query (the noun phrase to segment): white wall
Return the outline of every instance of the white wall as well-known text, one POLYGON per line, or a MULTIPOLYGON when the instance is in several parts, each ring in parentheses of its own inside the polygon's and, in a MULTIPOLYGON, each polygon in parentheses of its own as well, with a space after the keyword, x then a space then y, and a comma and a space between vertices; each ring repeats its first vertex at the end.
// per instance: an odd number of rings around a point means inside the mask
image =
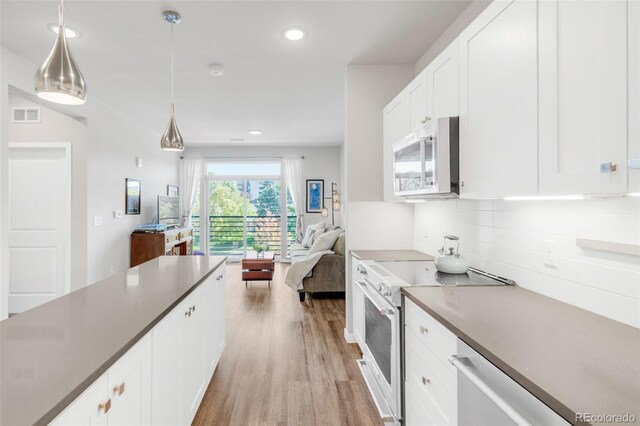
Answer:
MULTIPOLYGON (((79 107, 51 106, 56 110, 82 117, 86 120, 88 134, 87 149, 87 188, 85 196, 87 215, 85 225, 87 236, 87 266, 86 283, 95 282, 129 266, 129 235, 137 224, 150 222, 156 212, 155 201, 158 194, 166 194, 166 184, 178 184, 178 154, 161 151, 159 141, 163 129, 149 129, 140 125, 121 113, 114 107, 103 103, 89 92, 87 104, 79 107), (125 177, 139 178, 142 182, 142 215, 125 216, 121 219, 113 219, 113 210, 125 210, 125 177), (93 216, 102 216, 102 227, 93 227, 93 216), (135 168, 135 157, 143 158, 143 168, 135 168)), ((0 199, 6 199, 7 190, 6 179, 9 124, 8 107, 10 86, 28 94, 33 93, 33 76, 37 66, 2 46, 0 70, 0 109, 3 113, 1 118, 0 169, 0 199)), ((2 220, 0 228, 0 240, 2 244, 0 275, 3 286, 8 282, 6 263, 6 223, 2 220)), ((1 203, 0 218, 6 218, 6 203, 1 203)), ((0 311, 6 314, 4 306, 0 311)))
POLYGON ((493 0, 473 0, 442 34, 423 55, 415 64, 415 75, 418 75, 431 62, 471 23, 493 0))
MULTIPOLYGON (((212 158, 271 158, 304 156, 301 165, 301 175, 302 183, 304 187, 306 179, 324 179, 325 189, 325 197, 331 197, 331 182, 337 183, 339 193, 343 192, 342 177, 342 167, 341 146, 310 147, 280 146, 270 146, 266 147, 254 146, 220 146, 218 147, 193 147, 185 149, 184 156, 189 157, 212 158)), ((322 221, 331 221, 330 216, 327 220, 322 218, 320 213, 305 213, 304 220, 304 226, 322 221)), ((335 214, 335 224, 342 225, 342 212, 338 210, 335 214)))
POLYGON ((87 212, 86 196, 87 192, 87 143, 88 135, 86 125, 80 121, 46 107, 39 105, 16 94, 10 94, 7 115, 11 115, 13 107, 40 107, 41 119, 40 123, 14 123, 9 120, 8 129, 8 143, 31 142, 71 142, 72 176, 71 207, 71 245, 70 249, 71 257, 71 268, 70 287, 72 291, 85 286, 87 278, 87 230, 86 226, 87 212))
MULTIPOLYGON (((347 65, 345 80, 345 142, 344 146, 345 194, 345 210, 343 219, 346 224, 346 251, 357 249, 407 249, 413 246, 412 230, 413 216, 413 206, 402 203, 384 203, 383 198, 383 158, 382 143, 383 139, 382 116, 383 107, 414 77, 414 67, 410 64, 405 65, 347 65)), ((346 295, 346 334, 352 334, 351 280, 350 269, 350 256, 347 256, 346 295)))
POLYGON ((426 202, 415 207, 415 248, 433 254, 442 244, 442 238, 446 233, 460 236, 461 252, 471 260, 471 265, 514 280, 522 287, 640 328, 640 257, 576 248, 576 238, 579 237, 640 244, 640 198, 623 198, 596 199, 564 201, 451 200, 426 202), (544 251, 549 242, 555 242, 557 249, 557 267, 544 265, 544 251))

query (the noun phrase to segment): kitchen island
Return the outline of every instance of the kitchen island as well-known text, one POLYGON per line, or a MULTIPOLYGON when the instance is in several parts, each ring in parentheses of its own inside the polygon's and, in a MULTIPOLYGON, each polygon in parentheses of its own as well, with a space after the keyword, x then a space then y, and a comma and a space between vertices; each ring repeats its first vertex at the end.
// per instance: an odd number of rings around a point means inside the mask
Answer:
POLYGON ((401 289, 404 295, 447 329, 570 423, 575 424, 591 423, 584 415, 603 416, 604 420, 595 423, 608 423, 617 416, 633 419, 632 423, 640 421, 640 330, 516 286, 479 287, 418 287, 401 289))
MULTIPOLYGON (((140 411, 133 416, 137 421, 153 423, 151 405, 170 406, 174 397, 180 400, 193 399, 186 403, 194 414, 194 401, 199 402, 224 345, 224 257, 196 256, 162 256, 8 319, 0 323, 0 425, 47 424, 62 413, 64 423, 77 420, 82 423, 98 416, 114 416, 114 420, 128 420, 125 399, 121 397, 119 412, 116 402, 111 403, 116 396, 136 396, 140 398, 128 405, 140 411), (150 394, 157 381, 177 380, 191 373, 194 386, 192 394, 165 395, 167 401, 151 400, 150 394), (136 383, 120 381, 113 387, 109 384, 117 375, 112 368, 135 346, 137 350, 135 368, 128 370, 123 377, 138 368, 136 383), (190 359, 180 352, 181 342, 187 343, 189 338, 202 347, 200 352, 190 359), (169 371, 156 371, 157 364, 163 358, 150 356, 157 350, 164 354, 174 351, 176 356, 165 363, 169 371), (202 360, 202 366, 190 372, 185 370, 185 361, 202 360), (153 333, 161 326, 168 330, 175 322, 172 332, 157 336, 153 333), (84 402, 92 393, 99 396, 100 400, 84 402), (89 407, 84 413, 78 412, 83 404, 89 407)), ((174 412, 176 421, 187 420, 191 412, 178 405, 174 412)))

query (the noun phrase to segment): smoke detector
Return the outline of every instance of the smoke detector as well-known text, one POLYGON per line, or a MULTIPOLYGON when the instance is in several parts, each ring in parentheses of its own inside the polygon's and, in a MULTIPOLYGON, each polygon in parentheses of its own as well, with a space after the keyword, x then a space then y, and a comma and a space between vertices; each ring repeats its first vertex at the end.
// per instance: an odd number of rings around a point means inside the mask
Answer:
POLYGON ((212 76, 217 77, 224 75, 224 68, 222 65, 218 64, 211 64, 209 67, 209 71, 212 76))

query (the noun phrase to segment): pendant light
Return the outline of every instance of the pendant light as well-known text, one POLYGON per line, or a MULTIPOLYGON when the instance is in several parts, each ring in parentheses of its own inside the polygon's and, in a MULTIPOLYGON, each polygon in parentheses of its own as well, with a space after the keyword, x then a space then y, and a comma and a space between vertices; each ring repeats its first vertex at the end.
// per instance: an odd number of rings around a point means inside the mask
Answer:
POLYGON ((171 28, 171 95, 170 118, 168 126, 161 139, 161 149, 168 151, 184 151, 184 142, 182 136, 179 131, 175 120, 174 95, 174 51, 173 46, 174 42, 173 29, 173 25, 177 24, 181 22, 181 18, 180 14, 174 11, 163 11, 163 17, 166 22, 172 25, 171 28))
POLYGON ((41 98, 55 103, 71 105, 80 105, 86 103, 86 85, 84 79, 77 66, 68 48, 67 43, 64 20, 64 0, 60 0, 59 11, 59 15, 58 34, 52 50, 45 62, 37 71, 34 79, 36 94, 41 98))

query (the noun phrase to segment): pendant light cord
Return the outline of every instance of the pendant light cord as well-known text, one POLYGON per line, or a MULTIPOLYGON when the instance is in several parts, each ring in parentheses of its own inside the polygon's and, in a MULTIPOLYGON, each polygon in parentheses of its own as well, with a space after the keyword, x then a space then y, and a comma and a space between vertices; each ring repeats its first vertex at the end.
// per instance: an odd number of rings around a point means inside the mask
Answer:
POLYGON ((59 27, 63 27, 64 29, 64 0, 60 0, 59 9, 59 27))
POLYGON ((174 28, 175 24, 171 22, 171 99, 172 109, 173 111, 174 97, 174 28))

